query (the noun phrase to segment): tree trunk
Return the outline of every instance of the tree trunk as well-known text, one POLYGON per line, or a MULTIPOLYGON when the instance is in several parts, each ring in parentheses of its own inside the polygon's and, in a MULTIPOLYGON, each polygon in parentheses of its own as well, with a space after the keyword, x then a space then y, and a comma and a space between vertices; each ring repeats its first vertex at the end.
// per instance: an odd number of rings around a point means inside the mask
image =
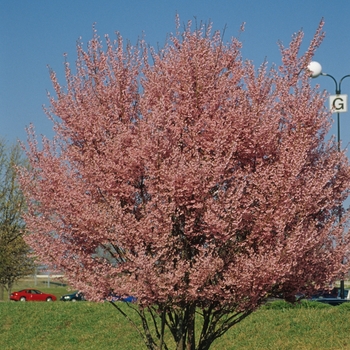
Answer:
POLYGON ((159 346, 159 350, 163 350, 164 339, 165 323, 166 313, 165 308, 162 312, 161 321, 161 328, 160 337, 159 346))
POLYGON ((195 350, 195 314, 196 310, 195 306, 191 305, 189 308, 187 324, 187 343, 186 350, 195 350))
POLYGON ((8 286, 7 290, 8 298, 7 300, 9 301, 10 299, 10 297, 12 289, 13 283, 9 283, 8 286))

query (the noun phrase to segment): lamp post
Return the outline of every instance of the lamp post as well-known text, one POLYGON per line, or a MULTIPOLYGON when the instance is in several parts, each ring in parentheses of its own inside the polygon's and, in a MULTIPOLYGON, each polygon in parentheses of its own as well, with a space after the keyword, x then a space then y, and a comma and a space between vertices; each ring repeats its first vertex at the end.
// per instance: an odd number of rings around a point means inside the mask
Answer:
MULTIPOLYGON (((344 76, 338 81, 331 75, 327 73, 322 73, 322 66, 317 61, 313 61, 308 65, 308 69, 310 70, 312 78, 316 78, 321 75, 330 77, 334 81, 335 85, 335 96, 331 96, 331 109, 337 111, 337 140, 338 152, 340 152, 340 141, 341 143, 340 134, 340 112, 347 112, 346 99, 347 95, 341 95, 341 86, 342 82, 345 78, 350 77, 350 74, 344 76), (341 104, 337 104, 340 100, 341 104), (345 101, 342 99, 345 98, 345 101)), ((340 282, 340 297, 344 300, 344 278, 340 282)), ((339 224, 341 221, 342 216, 341 209, 341 203, 339 209, 339 224)))

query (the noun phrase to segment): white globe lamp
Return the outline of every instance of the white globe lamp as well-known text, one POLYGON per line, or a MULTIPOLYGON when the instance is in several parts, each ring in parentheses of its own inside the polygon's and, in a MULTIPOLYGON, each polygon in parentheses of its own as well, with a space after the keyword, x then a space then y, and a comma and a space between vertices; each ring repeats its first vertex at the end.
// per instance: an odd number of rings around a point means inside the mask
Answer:
POLYGON ((313 61, 309 63, 308 68, 311 74, 310 74, 312 78, 316 78, 322 74, 322 68, 321 64, 315 61, 313 61))

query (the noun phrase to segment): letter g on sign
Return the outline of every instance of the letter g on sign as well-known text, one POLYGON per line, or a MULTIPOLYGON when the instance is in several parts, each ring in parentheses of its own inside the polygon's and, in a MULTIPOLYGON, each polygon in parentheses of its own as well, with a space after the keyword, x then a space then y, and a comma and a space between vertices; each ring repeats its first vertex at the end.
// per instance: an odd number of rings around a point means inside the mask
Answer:
POLYGON ((347 96, 346 94, 342 94, 340 95, 331 95, 330 98, 330 108, 332 112, 332 113, 347 112, 347 96))

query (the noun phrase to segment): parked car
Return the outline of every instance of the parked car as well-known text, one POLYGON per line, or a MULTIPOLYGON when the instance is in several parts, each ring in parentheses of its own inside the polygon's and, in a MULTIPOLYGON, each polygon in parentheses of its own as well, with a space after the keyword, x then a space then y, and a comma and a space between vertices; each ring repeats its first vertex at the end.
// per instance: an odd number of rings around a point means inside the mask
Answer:
POLYGON ((34 289, 25 289, 15 292, 11 293, 10 298, 11 300, 18 301, 56 301, 56 296, 52 294, 44 293, 38 290, 34 289))
POLYGON ((350 302, 350 294, 348 289, 344 289, 344 299, 342 299, 340 293, 341 293, 340 288, 334 288, 330 291, 321 291, 317 293, 311 297, 311 301, 315 301, 325 303, 330 305, 335 306, 348 302, 350 302))
POLYGON ((76 291, 70 294, 63 295, 60 299, 62 301, 70 301, 74 302, 79 301, 84 301, 86 300, 83 294, 84 293, 78 292, 80 291, 76 291))
POLYGON ((137 299, 135 299, 137 298, 132 296, 129 296, 125 297, 122 298, 120 296, 118 299, 118 297, 113 301, 121 301, 131 303, 135 303, 137 299))
POLYGON ((131 303, 135 303, 137 300, 137 298, 133 296, 131 296, 121 297, 113 293, 110 293, 109 297, 110 297, 109 301, 114 302, 119 301, 131 303))

